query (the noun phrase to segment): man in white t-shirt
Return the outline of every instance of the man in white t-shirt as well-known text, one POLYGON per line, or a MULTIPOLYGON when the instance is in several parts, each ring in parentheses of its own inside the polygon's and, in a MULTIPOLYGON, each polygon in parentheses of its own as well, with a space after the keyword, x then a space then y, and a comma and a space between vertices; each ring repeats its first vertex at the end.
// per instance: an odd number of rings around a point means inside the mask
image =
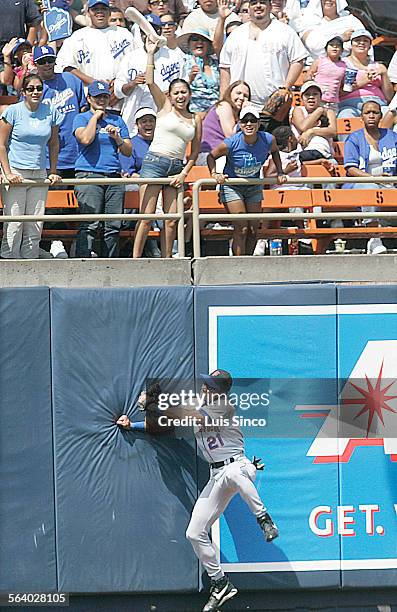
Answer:
POLYGON ((113 93, 113 82, 119 68, 121 61, 126 54, 142 47, 142 41, 126 29, 116 26, 108 26, 109 12, 109 0, 89 0, 88 11, 93 27, 85 27, 75 32, 65 40, 58 54, 56 64, 57 72, 70 71, 83 81, 86 86, 97 80, 107 81, 110 85, 111 92, 113 93))
POLYGON ((116 424, 126 429, 145 430, 151 433, 157 433, 162 430, 161 419, 170 419, 178 429, 179 418, 187 418, 193 427, 197 445, 203 457, 210 464, 210 479, 195 503, 186 535, 191 543, 196 554, 211 579, 211 590, 209 599, 202 612, 217 612, 222 605, 237 594, 237 590, 224 574, 219 561, 216 549, 209 537, 209 532, 212 526, 224 511, 235 494, 239 493, 255 516, 267 542, 272 542, 279 534, 278 529, 266 509, 254 484, 257 469, 262 470, 264 466, 259 458, 253 458, 252 463, 244 454, 244 437, 238 423, 234 423, 235 410, 228 400, 228 395, 233 383, 230 373, 224 370, 217 369, 208 375, 200 374, 203 384, 200 395, 205 399, 200 405, 180 406, 176 409, 170 407, 159 416, 157 409, 159 389, 153 394, 142 392, 138 400, 138 408, 148 411, 145 422, 132 423, 127 415, 121 415, 116 424))
POLYGON ((227 39, 220 54, 221 96, 232 81, 243 80, 247 82, 251 89, 251 102, 259 108, 262 108, 270 94, 278 88, 283 87, 289 88, 293 85, 303 69, 304 60, 308 54, 298 35, 291 27, 276 19, 271 19, 271 0, 251 0, 249 9, 250 21, 238 27, 227 39))
MULTIPOLYGON (((148 88, 145 84, 145 75, 147 60, 146 51, 142 48, 131 54, 126 55, 121 62, 114 84, 114 90, 116 97, 123 100, 122 115, 131 133, 135 133, 135 112, 142 107, 150 107, 156 110, 156 106, 148 88)), ((168 92, 170 83, 174 80, 181 77, 185 60, 185 55, 177 45, 167 39, 168 44, 157 50, 154 56, 154 62, 155 66, 154 75, 155 82, 163 92, 168 92)), ((163 31, 162 19, 152 15, 151 24, 160 35, 163 31)), ((171 15, 164 15, 164 23, 173 23, 171 15)))

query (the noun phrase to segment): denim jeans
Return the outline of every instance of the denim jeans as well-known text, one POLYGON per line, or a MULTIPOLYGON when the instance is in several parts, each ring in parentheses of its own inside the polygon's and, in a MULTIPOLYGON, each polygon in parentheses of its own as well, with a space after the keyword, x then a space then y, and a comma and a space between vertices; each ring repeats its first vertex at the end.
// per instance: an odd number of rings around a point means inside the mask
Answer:
MULTIPOLYGON (((81 214, 121 214, 123 211, 125 185, 98 185, 79 185, 75 187, 75 194, 78 200, 79 208, 81 214)), ((90 257, 97 231, 101 222, 97 221, 92 223, 84 222, 80 224, 76 245, 76 257, 81 258, 90 257)), ((104 222, 105 257, 118 257, 119 251, 119 234, 121 226, 121 220, 110 220, 104 222)), ((115 178, 120 175, 106 175, 102 173, 88 172, 82 172, 76 171, 76 178, 115 178)))
POLYGON ((182 160, 175 158, 171 158, 155 154, 156 153, 147 152, 144 158, 140 174, 140 178, 163 178, 179 174, 183 169, 183 164, 182 160))

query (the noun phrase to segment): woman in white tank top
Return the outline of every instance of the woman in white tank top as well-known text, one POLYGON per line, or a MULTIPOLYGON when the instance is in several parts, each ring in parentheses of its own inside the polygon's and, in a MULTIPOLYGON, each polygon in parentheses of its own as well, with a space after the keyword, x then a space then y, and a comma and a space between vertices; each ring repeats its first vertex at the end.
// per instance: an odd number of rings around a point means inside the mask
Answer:
MULTIPOLYGON (((188 111, 191 94, 189 84, 180 78, 171 82, 167 96, 154 82, 153 76, 154 66, 154 54, 157 49, 157 45, 148 40, 146 44, 148 53, 147 60, 146 81, 158 109, 156 126, 153 140, 143 161, 140 178, 159 178, 174 177, 169 186, 163 187, 159 185, 145 185, 140 188, 140 213, 154 214, 159 193, 163 189, 163 208, 165 213, 176 212, 176 192, 175 187, 180 187, 191 169, 195 164, 200 149, 201 139, 201 118, 188 111), (191 142, 191 152, 184 166, 184 161, 187 145, 191 142)), ((139 221, 136 230, 133 253, 133 258, 141 257, 147 236, 151 225, 151 221, 139 221)), ((165 221, 165 239, 162 245, 162 256, 171 257, 176 227, 176 221, 165 221)))

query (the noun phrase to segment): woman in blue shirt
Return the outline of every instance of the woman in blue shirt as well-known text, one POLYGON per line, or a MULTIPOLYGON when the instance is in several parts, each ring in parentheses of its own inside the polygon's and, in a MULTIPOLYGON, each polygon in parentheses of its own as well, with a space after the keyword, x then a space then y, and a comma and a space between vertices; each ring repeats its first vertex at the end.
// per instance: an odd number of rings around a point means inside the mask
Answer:
MULTIPOLYGON (((220 199, 229 213, 234 214, 261 212, 261 204, 263 197, 263 185, 225 185, 226 178, 243 178, 250 179, 259 178, 261 169, 270 153, 276 167, 277 173, 277 180, 279 184, 286 182, 287 178, 283 172, 278 148, 274 137, 267 132, 259 131, 259 112, 255 107, 245 106, 240 113, 240 123, 241 131, 231 137, 227 138, 208 155, 207 162, 211 174, 221 186, 220 191, 220 199), (215 169, 215 160, 226 155, 226 162, 224 173, 218 173, 215 169)), ((255 247, 258 222, 250 221, 234 221, 233 246, 233 255, 239 255, 252 254, 255 247)))
MULTIPOLYGON (((376 101, 368 101, 363 103, 361 115, 365 127, 349 135, 344 148, 344 164, 348 176, 354 177, 395 176, 397 172, 397 133, 389 129, 383 129, 379 127, 382 117, 381 104, 376 101)), ((386 249, 380 238, 372 238, 367 242, 367 254, 378 254, 385 253, 386 249)), ((362 189, 380 189, 379 183, 355 183, 345 185, 345 188, 362 189)), ((363 221, 369 225, 377 227, 379 223, 377 219, 363 221)), ((377 207, 362 207, 363 212, 370 212, 377 211, 377 207)))
MULTIPOLYGON (((10 105, 2 114, 0 124, 0 160, 3 176, 10 185, 2 188, 2 198, 5 215, 44 215, 48 186, 16 186, 26 179, 36 179, 42 181, 47 178, 46 165, 46 149, 48 144, 50 164, 48 180, 50 184, 61 180, 56 171, 59 148, 58 127, 61 121, 61 117, 56 109, 42 103, 43 91, 43 80, 33 73, 23 79, 21 92, 24 100, 14 105, 10 105)), ((38 258, 43 222, 13 222, 4 224, 1 254, 2 258, 38 258)))

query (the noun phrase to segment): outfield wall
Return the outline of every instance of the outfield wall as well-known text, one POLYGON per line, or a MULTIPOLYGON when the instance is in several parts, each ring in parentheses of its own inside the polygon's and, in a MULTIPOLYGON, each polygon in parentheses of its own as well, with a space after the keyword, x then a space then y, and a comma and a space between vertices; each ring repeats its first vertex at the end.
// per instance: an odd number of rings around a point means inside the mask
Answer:
POLYGON ((240 393, 264 389, 269 392, 270 403, 251 412, 267 421, 266 431, 246 428, 247 453, 264 457, 267 470, 258 474, 257 487, 280 527, 280 539, 266 545, 252 516, 240 500, 235 498, 212 535, 220 547, 222 561, 240 590, 327 588, 387 587, 396 584, 397 556, 397 453, 391 433, 397 408, 397 286, 349 286, 327 283, 316 284, 197 287, 181 286, 101 289, 13 288, 0 290, 0 380, 3 401, 0 416, 0 590, 68 591, 72 593, 195 593, 201 589, 201 572, 184 534, 204 470, 191 440, 156 437, 120 431, 113 421, 125 411, 136 421, 142 418, 132 405, 146 377, 187 378, 216 367, 228 368, 239 381, 240 393), (374 390, 354 391, 351 383, 367 377, 384 393, 368 439, 340 439, 340 395, 356 393, 352 404, 362 432, 368 422, 370 403, 357 400, 370 397, 374 407, 374 390))

